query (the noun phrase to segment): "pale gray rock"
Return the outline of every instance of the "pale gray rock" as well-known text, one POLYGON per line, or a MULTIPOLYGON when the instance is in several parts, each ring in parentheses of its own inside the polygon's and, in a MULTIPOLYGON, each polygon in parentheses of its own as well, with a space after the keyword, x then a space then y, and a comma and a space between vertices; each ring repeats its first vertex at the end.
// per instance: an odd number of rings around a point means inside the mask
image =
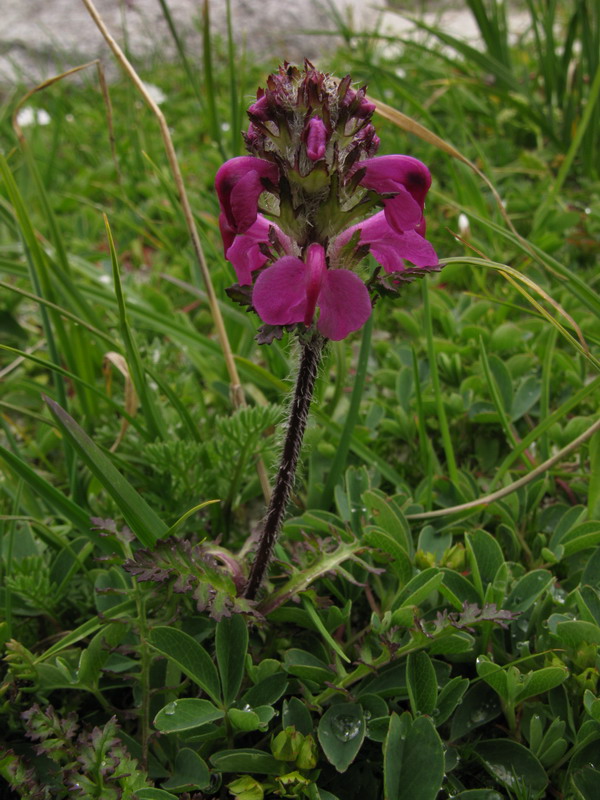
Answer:
MULTIPOLYGON (((234 33, 238 46, 275 66, 284 60, 300 61, 305 57, 313 59, 340 43, 332 11, 339 13, 356 30, 376 30, 400 38, 409 36, 423 39, 423 34, 416 32, 409 18, 398 11, 398 2, 394 2, 394 9, 387 7, 385 0, 231 0, 234 33)), ((31 86, 55 74, 98 57, 102 58, 109 75, 116 75, 117 68, 100 33, 91 19, 81 0, 0 0, 0 84, 9 85, 19 82, 31 86)), ((127 50, 138 64, 176 57, 175 48, 158 0, 95 0, 96 7, 112 34, 127 50)), ((200 29, 203 0, 167 0, 175 24, 185 42, 191 62, 200 63, 201 53, 200 29)), ((463 8, 451 8, 434 0, 426 4, 420 3, 415 7, 431 9, 421 16, 429 24, 441 23, 445 31, 477 44, 477 29, 471 13, 463 8)), ((226 0, 210 0, 211 30, 222 38, 226 36, 226 0)), ((517 36, 527 29, 528 14, 512 12, 511 29, 517 36)), ((415 9, 414 0, 408 4, 415 9)))

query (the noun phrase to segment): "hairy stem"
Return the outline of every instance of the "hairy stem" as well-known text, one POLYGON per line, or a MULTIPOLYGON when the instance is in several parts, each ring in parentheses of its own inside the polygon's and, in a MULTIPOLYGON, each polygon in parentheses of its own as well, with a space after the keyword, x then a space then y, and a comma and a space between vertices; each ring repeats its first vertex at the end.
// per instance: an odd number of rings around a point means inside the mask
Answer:
POLYGON ((289 418, 287 431, 275 484, 265 519, 256 554, 243 595, 250 600, 255 598, 270 562, 281 527, 293 484, 320 361, 325 339, 316 333, 310 340, 303 342, 296 384, 289 418))

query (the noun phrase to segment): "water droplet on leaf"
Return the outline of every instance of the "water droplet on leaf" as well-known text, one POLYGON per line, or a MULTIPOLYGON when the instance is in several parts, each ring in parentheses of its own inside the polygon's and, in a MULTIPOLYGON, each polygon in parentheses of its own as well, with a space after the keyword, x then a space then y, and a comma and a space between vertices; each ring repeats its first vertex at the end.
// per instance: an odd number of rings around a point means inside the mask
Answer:
POLYGON ((476 709, 471 716, 470 721, 471 725, 478 725, 485 721, 486 717, 486 713, 485 708, 476 709))
POLYGON ((171 716, 175 714, 177 706, 177 705, 176 701, 172 701, 174 702, 171 702, 165 706, 164 711, 165 715, 171 716))
POLYGON ((345 715, 341 715, 332 720, 331 725, 332 730, 337 739, 343 742, 348 742, 355 738, 360 733, 361 727, 361 721, 352 716, 345 715))

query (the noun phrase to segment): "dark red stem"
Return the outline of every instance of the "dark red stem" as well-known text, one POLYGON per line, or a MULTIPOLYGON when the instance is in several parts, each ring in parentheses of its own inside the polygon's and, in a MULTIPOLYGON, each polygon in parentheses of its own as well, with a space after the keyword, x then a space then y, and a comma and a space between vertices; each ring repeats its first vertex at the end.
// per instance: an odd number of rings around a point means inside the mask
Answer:
POLYGON ((315 333, 312 339, 301 343, 302 348, 296 384, 289 417, 287 431, 272 497, 267 511, 256 554, 243 595, 248 599, 254 599, 261 585, 271 560, 274 547, 278 538, 294 481, 297 465, 305 430, 325 338, 315 333))

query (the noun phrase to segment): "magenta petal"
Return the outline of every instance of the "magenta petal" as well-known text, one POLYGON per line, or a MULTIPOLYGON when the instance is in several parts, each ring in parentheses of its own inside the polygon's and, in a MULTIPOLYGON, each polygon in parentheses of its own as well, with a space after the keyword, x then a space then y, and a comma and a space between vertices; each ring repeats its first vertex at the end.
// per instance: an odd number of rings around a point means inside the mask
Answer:
POLYGON ((267 96, 264 94, 257 98, 256 102, 251 105, 248 109, 249 116, 254 117, 262 121, 268 120, 268 103, 267 96))
POLYGON ((260 251, 260 244, 268 242, 269 221, 259 215, 255 223, 243 234, 236 236, 233 242, 227 251, 226 257, 234 267, 240 285, 248 285, 252 283, 252 272, 263 266, 267 260, 267 256, 260 251))
POLYGON ((232 189, 230 197, 230 207, 232 216, 238 233, 242 233, 246 231, 253 225, 256 220, 258 212, 258 200, 264 188, 258 173, 254 171, 250 171, 240 179, 232 189))
POLYGON ((304 324, 308 326, 312 323, 316 306, 319 301, 321 289, 327 272, 327 267, 324 248, 319 243, 312 243, 306 251, 305 262, 306 266, 305 275, 306 304, 305 311, 304 324))
POLYGON ((223 241, 225 258, 227 256, 227 252, 234 241, 236 235, 234 229, 229 224, 225 215, 226 214, 221 213, 218 219, 221 236, 223 241))
POLYGON ((306 291, 306 266, 302 260, 292 256, 287 256, 275 262, 271 267, 265 269, 258 277, 252 293, 252 304, 258 314, 265 323, 273 325, 287 325, 303 321, 307 302, 306 291))
POLYGON ((334 253, 339 251, 350 239, 357 229, 360 233, 360 245, 369 245, 373 257, 389 272, 402 271, 406 269, 405 259, 418 267, 436 266, 438 262, 438 257, 432 245, 415 230, 410 230, 400 233, 390 226, 387 219, 386 212, 382 211, 343 232, 338 236, 334 246, 334 253))
POLYGON ((375 157, 359 163, 357 168, 366 170, 365 174, 361 181, 362 185, 379 193, 384 194, 398 192, 400 186, 404 187, 419 205, 422 211, 427 192, 431 184, 431 175, 427 167, 422 162, 415 158, 403 155, 391 155, 375 157))
POLYGON ((384 201, 384 210, 386 219, 390 226, 396 231, 400 233, 414 229, 420 224, 423 216, 422 209, 409 193, 404 187, 399 187, 399 193, 394 197, 384 201))
POLYGON ((320 315, 317 327, 324 336, 335 341, 343 339, 350 333, 360 328, 368 319, 372 311, 370 297, 366 286, 356 274, 344 269, 328 270, 324 277, 319 299, 320 315))
POLYGON ((418 267, 432 267, 438 265, 439 260, 435 250, 432 244, 415 231, 408 231, 402 235, 397 237, 395 244, 396 249, 399 255, 413 264, 418 267))
POLYGON ((317 117, 312 117, 308 124, 308 130, 306 143, 307 153, 308 157, 313 161, 317 161, 323 158, 326 149, 327 135, 327 130, 325 125, 321 119, 317 117))
POLYGON ((276 165, 266 160, 249 156, 242 156, 231 159, 221 166, 216 175, 215 184, 221 208, 231 228, 238 233, 242 233, 250 227, 256 219, 259 195, 266 189, 263 181, 268 180, 273 183, 277 183, 279 175, 278 169, 276 165))
POLYGON ((270 241, 269 233, 273 229, 274 237, 288 254, 292 252, 291 240, 281 231, 277 225, 259 214, 255 222, 245 233, 234 236, 226 251, 226 258, 233 264, 240 285, 248 285, 252 283, 252 272, 263 266, 268 259, 261 249, 261 245, 268 245, 270 241))

